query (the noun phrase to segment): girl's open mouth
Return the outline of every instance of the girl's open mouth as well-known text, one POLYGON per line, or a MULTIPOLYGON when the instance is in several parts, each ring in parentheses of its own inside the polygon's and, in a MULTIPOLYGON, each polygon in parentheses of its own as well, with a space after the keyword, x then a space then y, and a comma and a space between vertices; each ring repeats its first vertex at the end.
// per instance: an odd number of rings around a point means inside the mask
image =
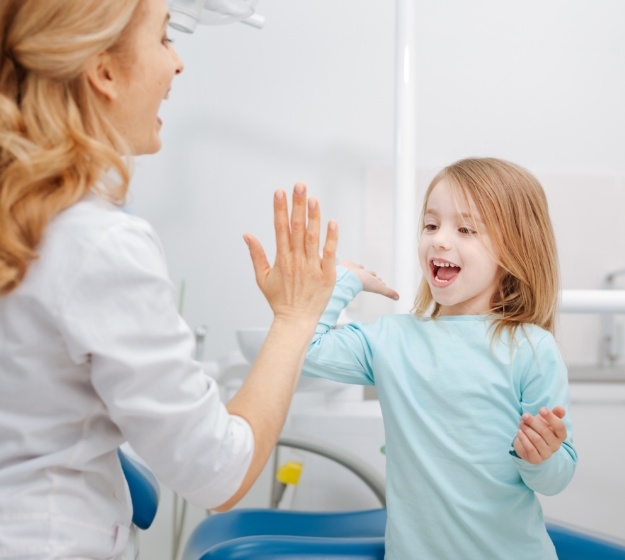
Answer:
POLYGON ((430 261, 430 264, 433 282, 438 286, 445 286, 452 282, 460 272, 461 268, 453 263, 447 261, 434 259, 430 261))

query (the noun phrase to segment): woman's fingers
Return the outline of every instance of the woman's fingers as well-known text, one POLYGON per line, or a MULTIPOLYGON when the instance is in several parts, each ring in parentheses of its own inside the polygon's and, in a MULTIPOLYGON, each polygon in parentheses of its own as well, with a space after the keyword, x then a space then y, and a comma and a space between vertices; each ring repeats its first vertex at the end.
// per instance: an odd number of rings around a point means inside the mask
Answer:
POLYGON ((335 267, 338 242, 338 224, 334 221, 330 221, 327 227, 326 238, 323 250, 322 261, 321 265, 324 274, 329 276, 332 284, 334 284, 336 272, 336 265, 335 267))
POLYGON ((260 287, 271 268, 271 267, 261 243, 253 236, 249 234, 245 234, 243 237, 248 247, 254 270, 257 283, 260 287))
POLYGON ((281 256, 290 252, 290 229, 287 198, 285 192, 281 190, 277 190, 274 194, 274 225, 276 240, 276 255, 281 256))
POLYGON ((319 248, 320 226, 321 222, 319 205, 316 199, 306 200, 306 187, 303 183, 299 183, 294 186, 292 198, 292 211, 289 219, 288 205, 285 193, 281 190, 277 191, 274 200, 274 220, 276 236, 277 252, 277 257, 285 257, 288 253, 299 254, 303 251, 303 258, 319 259, 319 248))
POLYGON ((308 200, 308 224, 305 237, 305 244, 306 258, 314 263, 319 262, 319 248, 320 236, 321 220, 319 203, 316 199, 312 198, 308 200))
POLYGON ((274 198, 274 223, 276 239, 276 254, 273 266, 269 263, 263 248, 256 238, 246 233, 244 237, 249 248, 254 267, 257 283, 267 300, 275 315, 299 316, 307 320, 315 316, 315 320, 327 304, 335 281, 335 259, 338 242, 338 228, 335 222, 329 222, 322 258, 319 253, 320 243, 321 216, 319 204, 316 199, 306 200, 306 187, 302 184, 296 184, 293 191, 293 207, 289 216, 287 197, 283 191, 276 191, 274 198))
POLYGON ((307 232, 307 209, 306 188, 304 184, 298 182, 293 189, 291 219, 291 242, 290 247, 293 252, 298 253, 305 248, 305 239, 307 232))

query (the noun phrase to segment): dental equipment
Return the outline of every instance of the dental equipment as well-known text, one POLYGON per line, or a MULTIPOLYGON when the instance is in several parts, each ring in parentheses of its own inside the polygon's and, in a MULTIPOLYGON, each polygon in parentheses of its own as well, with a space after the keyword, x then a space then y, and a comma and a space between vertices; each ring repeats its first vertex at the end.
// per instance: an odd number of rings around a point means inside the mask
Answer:
POLYGON ((265 18, 255 12, 258 0, 170 0, 170 18, 169 25, 176 30, 188 33, 193 33, 198 23, 206 25, 217 25, 231 23, 238 21, 260 29, 264 26, 265 18))
POLYGON ((563 290, 561 294, 560 308, 560 312, 567 313, 625 313, 625 290, 607 290, 563 290))
POLYGON ((204 353, 204 346, 206 337, 208 333, 208 327, 205 325, 200 325, 195 331, 195 338, 196 344, 195 355, 195 359, 200 362, 202 362, 204 353))
MULTIPOLYGON (((602 325, 603 329, 601 352, 601 364, 614 365, 619 359, 622 352, 622 343, 623 329, 621 324, 616 322, 615 314, 610 313, 606 313, 603 317, 602 325)), ((620 269, 607 274, 604 279, 603 285, 603 289, 608 290, 615 290, 616 278, 625 274, 625 269, 620 269)))

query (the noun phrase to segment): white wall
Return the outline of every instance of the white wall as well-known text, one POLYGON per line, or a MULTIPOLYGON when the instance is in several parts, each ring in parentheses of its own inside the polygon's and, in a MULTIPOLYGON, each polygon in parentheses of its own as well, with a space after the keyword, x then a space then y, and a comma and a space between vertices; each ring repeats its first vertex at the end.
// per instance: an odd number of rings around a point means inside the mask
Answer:
POLYGON ((563 522, 596 533, 618 538, 625 542, 625 487, 623 483, 622 466, 625 459, 625 449, 617 443, 625 421, 625 384, 573 384, 571 388, 571 412, 575 430, 574 442, 579 457, 574 479, 562 493, 552 497, 541 496, 545 517, 551 520, 563 522))
POLYGON ((193 327, 205 321, 210 328, 207 356, 215 356, 235 347, 234 327, 265 325, 270 322, 270 312, 256 287, 242 233, 249 231, 257 235, 273 255, 272 194, 277 187, 289 190, 296 181, 307 181, 311 193, 321 199, 323 215, 341 220, 343 252, 359 259, 362 176, 365 163, 392 161, 393 10, 363 9, 363 2, 277 2, 269 0, 259 4, 268 23, 262 32, 240 24, 199 30, 191 37, 176 35, 176 45, 186 62, 186 70, 176 83, 162 111, 164 148, 157 156, 138 160, 132 210, 146 217, 158 228, 169 256, 171 275, 176 283, 186 280, 185 316, 193 327))
MULTIPOLYGON (((340 254, 375 267, 385 279, 392 275, 390 197, 392 193, 394 62, 394 2, 366 0, 260 0, 258 9, 268 20, 261 32, 241 24, 199 29, 193 36, 171 33, 187 66, 162 108, 164 148, 158 155, 138 159, 130 209, 150 220, 163 238, 173 281, 186 284, 184 315, 193 328, 203 323, 210 327, 205 357, 213 359, 236 348, 234 331, 237 327, 264 326, 270 322, 270 311, 256 288, 242 233, 254 232, 273 255, 271 196, 276 188, 290 189, 295 181, 307 181, 310 193, 320 199, 324 216, 340 221, 340 254)), ((564 288, 599 288, 606 272, 625 267, 625 235, 621 226, 625 200, 625 7, 623 0, 529 0, 522 2, 446 0, 419 3, 417 74, 418 84, 417 111, 419 186, 421 193, 434 171, 457 159, 471 155, 503 157, 526 166, 542 180, 549 198, 558 239, 564 288)), ((584 316, 562 317, 561 339, 565 356, 570 363, 596 363, 600 318, 584 316)), ((365 318, 385 308, 365 295, 354 314, 365 318)), ((603 458, 595 452, 582 460, 601 464, 603 458)), ((401 294, 408 310, 413 294, 401 294)))
MULTIPOLYGON (((130 208, 152 221, 164 241, 174 282, 187 284, 184 314, 193 328, 205 322, 210 328, 205 357, 214 358, 235 347, 234 328, 269 324, 270 312, 256 288, 242 234, 248 230, 260 237, 272 255, 271 196, 275 188, 290 189, 295 181, 307 181, 311 193, 320 198, 324 215, 340 222, 340 254, 371 265, 393 249, 381 243, 373 250, 376 232, 383 239, 392 225, 374 214, 365 225, 367 179, 372 167, 383 168, 392 182, 394 43, 394 3, 368 0, 260 1, 259 10, 268 20, 261 32, 242 24, 199 28, 193 36, 171 32, 187 66, 162 108, 164 149, 157 155, 138 159, 130 208)), ((419 83, 417 103, 418 155, 421 191, 432 173, 445 164, 468 155, 492 155, 516 161, 534 171, 544 183, 550 199, 560 245, 564 288, 597 288, 605 272, 625 265, 625 240, 618 221, 623 196, 625 171, 625 34, 625 4, 619 0, 566 0, 502 3, 495 0, 467 1, 420 2, 416 70, 419 83)), ((388 279, 393 268, 377 270, 388 279)), ((413 294, 402 294, 408 308, 413 294)))

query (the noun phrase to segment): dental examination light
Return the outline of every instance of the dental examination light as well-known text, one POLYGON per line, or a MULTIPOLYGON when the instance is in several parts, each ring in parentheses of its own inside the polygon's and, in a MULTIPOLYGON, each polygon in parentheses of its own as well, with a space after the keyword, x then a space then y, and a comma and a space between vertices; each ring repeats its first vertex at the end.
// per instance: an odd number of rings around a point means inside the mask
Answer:
POLYGON ((198 23, 206 25, 217 25, 238 22, 245 23, 259 29, 263 27, 265 18, 254 11, 259 0, 169 0, 170 18, 169 25, 176 30, 188 33, 193 33, 198 23))

